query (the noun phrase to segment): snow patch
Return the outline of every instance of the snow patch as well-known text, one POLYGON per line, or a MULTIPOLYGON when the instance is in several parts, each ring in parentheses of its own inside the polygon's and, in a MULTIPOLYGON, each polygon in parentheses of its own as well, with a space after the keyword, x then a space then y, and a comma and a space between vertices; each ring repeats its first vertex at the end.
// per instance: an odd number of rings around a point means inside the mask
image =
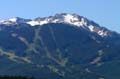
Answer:
POLYGON ((88 27, 91 32, 94 32, 94 27, 95 26, 91 25, 89 26, 88 27))
POLYGON ((73 25, 79 27, 81 27, 90 31, 90 32, 94 32, 103 37, 108 35, 108 33, 100 28, 100 27, 93 25, 93 23, 90 23, 92 22, 83 17, 75 14, 56 14, 58 15, 48 17, 40 18, 38 18, 34 20, 23 19, 18 17, 9 19, 8 20, 4 20, 0 21, 0 25, 1 24, 11 25, 12 23, 12 25, 21 23, 25 23, 31 25, 32 26, 41 25, 49 23, 64 23, 73 25))
POLYGON ((9 21, 14 22, 18 21, 17 20, 17 18, 10 18, 9 21))
POLYGON ((36 21, 31 21, 29 22, 26 23, 29 24, 32 26, 39 25, 40 23, 36 21))

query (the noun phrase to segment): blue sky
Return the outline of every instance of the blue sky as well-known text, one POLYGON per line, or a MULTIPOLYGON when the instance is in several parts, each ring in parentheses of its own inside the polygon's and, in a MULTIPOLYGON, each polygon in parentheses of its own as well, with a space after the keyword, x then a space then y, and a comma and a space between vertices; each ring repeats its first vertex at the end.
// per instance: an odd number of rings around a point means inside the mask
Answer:
POLYGON ((93 20, 101 25, 106 27, 110 29, 115 31, 120 32, 120 0, 1 0, 0 3, 0 19, 5 19, 13 17, 31 18, 35 18, 39 16, 41 17, 53 15, 57 13, 76 13, 82 16, 84 16, 91 20, 93 20))

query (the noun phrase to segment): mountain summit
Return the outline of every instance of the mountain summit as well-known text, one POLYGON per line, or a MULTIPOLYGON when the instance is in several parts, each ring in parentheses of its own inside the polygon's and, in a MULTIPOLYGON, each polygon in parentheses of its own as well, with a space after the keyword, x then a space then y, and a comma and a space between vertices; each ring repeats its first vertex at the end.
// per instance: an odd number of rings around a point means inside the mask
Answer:
POLYGON ((109 35, 109 31, 105 28, 101 27, 97 24, 94 22, 90 20, 89 20, 86 18, 82 16, 76 15, 78 14, 72 14, 63 13, 59 14, 54 15, 56 16, 45 17, 41 18, 39 17, 34 20, 19 18, 20 17, 11 18, 7 20, 4 20, 0 21, 0 24, 10 25, 24 23, 28 24, 32 26, 41 25, 51 23, 61 23, 73 25, 79 27, 83 27, 83 28, 92 32, 95 32, 99 35, 103 37, 109 35))
POLYGON ((23 76, 34 77, 37 79, 120 79, 120 67, 119 69, 120 63, 120 34, 119 34, 115 32, 111 31, 104 27, 102 27, 98 24, 82 16, 80 16, 76 14, 72 14, 60 13, 62 14, 57 14, 53 16, 45 17, 41 18, 39 17, 33 20, 29 19, 25 19, 17 17, 6 20, 0 21, 0 75, 2 76, 6 75, 11 76, 23 76))

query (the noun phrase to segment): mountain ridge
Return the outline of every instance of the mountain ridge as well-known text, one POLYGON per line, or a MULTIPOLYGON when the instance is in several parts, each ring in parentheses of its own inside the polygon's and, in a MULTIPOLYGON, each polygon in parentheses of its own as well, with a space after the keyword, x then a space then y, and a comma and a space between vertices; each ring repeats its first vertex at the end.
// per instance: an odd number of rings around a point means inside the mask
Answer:
MULTIPOLYGON (((29 25, 31 24, 23 23, 24 20, 20 20, 21 18, 19 20, 13 19, 9 20, 13 21, 8 24, 0 24, 0 59, 1 57, 0 64, 0 75, 18 76, 20 76, 18 75, 31 77, 32 76, 38 79, 42 78, 45 79, 81 79, 79 78, 88 79, 119 79, 120 67, 119 69, 120 53, 119 55, 120 49, 119 50, 120 45, 120 35, 117 33, 111 31, 103 27, 101 27, 98 24, 88 20, 86 26, 85 25, 81 26, 73 25, 75 23, 66 23, 66 19, 56 23, 48 23, 41 25, 37 25, 33 26, 29 25), (89 28, 88 28, 90 24, 96 28, 95 30, 94 28, 92 32, 89 28), (17 21, 19 23, 14 23, 17 21), (107 31, 107 35, 103 35, 106 34, 107 31)), ((56 16, 63 19, 63 15, 64 16, 68 14, 57 14, 56 16)), ((38 18, 34 21, 43 21, 47 18, 38 18)), ((48 18, 50 18, 54 19, 54 17, 52 16, 48 18)), ((81 19, 80 22, 82 21, 81 19)))
POLYGON ((94 22, 90 20, 89 20, 86 18, 82 16, 80 16, 76 14, 70 14, 64 13, 60 13, 58 14, 57 14, 53 16, 46 17, 40 18, 40 17, 33 19, 35 20, 28 19, 24 19, 19 17, 11 18, 7 20, 2 20, 1 19, 0 24, 10 25, 21 24, 21 23, 28 24, 32 26, 41 25, 51 23, 63 23, 73 25, 78 27, 82 27, 86 29, 87 30, 92 31, 90 32, 95 32, 99 35, 103 37, 108 36, 106 35, 110 35, 107 33, 111 31, 107 29, 103 27, 102 27, 94 22))

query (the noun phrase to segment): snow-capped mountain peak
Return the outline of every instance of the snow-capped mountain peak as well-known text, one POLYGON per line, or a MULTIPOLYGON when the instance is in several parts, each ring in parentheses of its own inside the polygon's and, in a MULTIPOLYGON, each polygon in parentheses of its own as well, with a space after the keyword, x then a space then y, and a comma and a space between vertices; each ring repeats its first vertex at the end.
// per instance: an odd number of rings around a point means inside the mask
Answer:
POLYGON ((28 24, 32 26, 41 25, 51 23, 61 23, 68 24, 78 27, 82 27, 87 30, 91 32, 94 32, 103 37, 108 35, 108 31, 104 30, 105 29, 99 26, 99 25, 92 21, 87 19, 88 18, 86 18, 82 16, 80 16, 76 14, 69 14, 65 13, 61 13, 59 14, 55 14, 57 15, 46 17, 42 17, 44 18, 39 17, 33 20, 29 19, 25 19, 17 17, 13 18, 12 18, 5 20, 0 21, 0 24, 11 25, 17 24, 24 23, 28 24))
POLYGON ((21 23, 25 23, 32 20, 28 19, 25 19, 17 17, 13 17, 15 18, 8 18, 10 19, 0 21, 0 24, 11 25, 21 23))
POLYGON ((83 17, 76 14, 72 14, 62 13, 61 14, 57 14, 54 16, 39 18, 37 18, 33 20, 20 18, 18 17, 12 18, 5 20, 0 21, 0 24, 9 24, 7 25, 11 24, 26 23, 32 25, 30 26, 41 25, 49 23, 64 23, 74 25, 79 27, 82 26, 87 26, 87 19, 83 17))
POLYGON ((11 19, 7 19, 12 22, 17 22, 17 19, 19 18, 9 18, 11 19))
POLYGON ((54 16, 46 17, 42 18, 38 18, 32 21, 26 22, 29 24, 33 26, 37 25, 41 25, 49 23, 65 23, 74 25, 79 26, 86 26, 87 24, 87 22, 86 22, 84 17, 80 18, 80 16, 74 14, 70 14, 60 13, 62 14, 57 14, 54 16))

